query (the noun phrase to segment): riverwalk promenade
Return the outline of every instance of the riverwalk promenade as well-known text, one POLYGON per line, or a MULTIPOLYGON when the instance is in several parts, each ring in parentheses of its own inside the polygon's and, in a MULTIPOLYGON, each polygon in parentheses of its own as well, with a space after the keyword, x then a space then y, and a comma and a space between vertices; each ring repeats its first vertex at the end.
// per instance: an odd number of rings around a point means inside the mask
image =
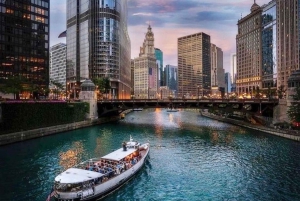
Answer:
POLYGON ((239 120, 223 117, 211 114, 207 112, 201 112, 202 116, 212 119, 227 123, 228 123, 246 128, 254 130, 263 132, 281 137, 297 141, 300 141, 300 133, 297 131, 291 130, 287 130, 281 129, 283 130, 272 128, 266 127, 261 125, 255 124, 250 123, 239 120))

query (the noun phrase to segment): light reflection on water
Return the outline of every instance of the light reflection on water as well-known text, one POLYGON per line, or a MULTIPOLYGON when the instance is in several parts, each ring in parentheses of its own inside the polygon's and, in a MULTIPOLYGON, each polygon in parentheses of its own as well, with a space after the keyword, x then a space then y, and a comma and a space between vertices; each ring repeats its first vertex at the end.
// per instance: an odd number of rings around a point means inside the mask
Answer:
POLYGON ((151 142, 150 157, 144 168, 129 182, 122 188, 106 197, 104 201, 127 200, 265 200, 300 200, 300 144, 292 141, 251 131, 234 126, 201 117, 197 111, 189 110, 169 113, 164 109, 152 109, 128 114, 125 119, 115 124, 107 124, 73 131, 2 147, 0 147, 0 178, 1 200, 45 200, 50 190, 54 177, 63 170, 89 158, 102 156, 120 147, 122 142, 129 139, 130 135, 142 142, 151 142))

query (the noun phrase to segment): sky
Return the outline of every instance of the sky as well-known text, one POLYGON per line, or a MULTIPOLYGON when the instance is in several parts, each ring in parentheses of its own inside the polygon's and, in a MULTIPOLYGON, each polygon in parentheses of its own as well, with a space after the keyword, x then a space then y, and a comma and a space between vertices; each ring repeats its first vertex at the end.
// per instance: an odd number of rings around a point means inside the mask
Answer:
MULTIPOLYGON (((235 39, 237 32, 237 23, 240 18, 250 14, 250 9, 255 0, 128 0, 128 31, 131 42, 131 58, 138 58, 140 47, 142 46, 149 23, 155 36, 155 47, 163 50, 163 66, 168 64, 177 66, 177 38, 193 34, 203 32, 211 36, 211 42, 223 50, 223 58, 225 72, 231 72, 231 64, 230 55, 236 52, 236 44, 235 39)), ((66 29, 66 0, 51 0, 50 9, 50 46, 54 45, 60 42, 66 43, 65 38, 58 38, 58 35, 66 29)), ((261 6, 270 2, 270 0, 256 0, 256 3, 261 6)))

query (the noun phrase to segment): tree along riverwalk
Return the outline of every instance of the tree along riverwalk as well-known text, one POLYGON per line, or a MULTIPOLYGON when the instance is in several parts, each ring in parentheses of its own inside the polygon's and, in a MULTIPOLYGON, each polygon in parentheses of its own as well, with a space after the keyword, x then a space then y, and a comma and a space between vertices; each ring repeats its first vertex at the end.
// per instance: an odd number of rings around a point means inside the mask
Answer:
POLYGON ((246 128, 263 132, 285 138, 297 141, 300 141, 300 134, 298 131, 292 130, 280 130, 272 128, 264 127, 266 126, 257 125, 242 121, 224 117, 222 117, 208 113, 209 112, 201 112, 201 115, 208 118, 213 119, 227 123, 228 123, 246 128))

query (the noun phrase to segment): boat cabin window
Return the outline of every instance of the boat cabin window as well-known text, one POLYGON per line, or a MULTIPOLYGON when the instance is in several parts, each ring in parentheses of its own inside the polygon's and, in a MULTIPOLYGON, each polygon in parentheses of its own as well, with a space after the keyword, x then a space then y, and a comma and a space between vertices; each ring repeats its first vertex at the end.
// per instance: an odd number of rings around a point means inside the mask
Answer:
POLYGON ((55 189, 61 192, 64 192, 77 191, 82 189, 82 184, 65 184, 57 182, 55 185, 55 189))
POLYGON ((61 192, 73 192, 82 190, 87 189, 91 187, 96 184, 101 183, 101 182, 103 178, 101 177, 94 180, 87 181, 82 183, 70 184, 65 184, 57 182, 55 184, 55 189, 61 192))

